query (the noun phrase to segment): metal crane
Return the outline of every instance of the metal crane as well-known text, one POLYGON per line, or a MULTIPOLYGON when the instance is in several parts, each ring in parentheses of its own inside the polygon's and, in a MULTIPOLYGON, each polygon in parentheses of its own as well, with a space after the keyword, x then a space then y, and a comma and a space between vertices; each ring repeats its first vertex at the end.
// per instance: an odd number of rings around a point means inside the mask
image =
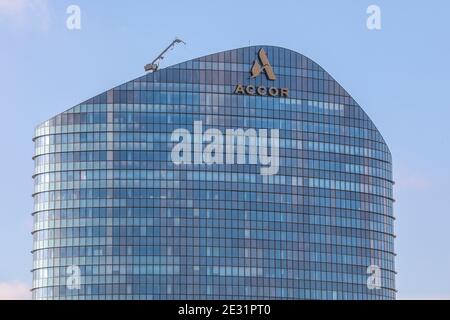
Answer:
POLYGON ((173 50, 176 44, 181 43, 186 44, 184 41, 178 38, 175 38, 175 39, 154 61, 149 64, 148 63, 145 67, 145 71, 151 73, 157 71, 159 67, 159 64, 160 60, 164 59, 164 55, 170 50, 173 50))

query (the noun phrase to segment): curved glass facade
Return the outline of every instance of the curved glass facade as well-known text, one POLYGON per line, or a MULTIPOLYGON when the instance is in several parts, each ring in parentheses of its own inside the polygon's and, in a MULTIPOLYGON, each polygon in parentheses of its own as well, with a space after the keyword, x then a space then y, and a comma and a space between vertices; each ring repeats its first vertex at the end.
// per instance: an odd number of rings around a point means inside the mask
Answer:
MULTIPOLYGON (((110 90, 72 108, 37 127, 35 134, 35 173, 33 251, 33 299, 395 299, 393 208, 391 155, 381 135, 363 110, 331 76, 313 61, 298 53, 279 47, 263 46, 243 48, 219 53, 188 61, 141 77, 110 90), (201 122, 203 132, 211 128, 224 133, 229 129, 279 130, 279 164, 274 172, 262 175, 261 165, 255 162, 241 163, 174 162, 172 155, 175 144, 173 133, 179 129, 193 133, 192 159, 196 158, 203 147, 196 145, 195 124, 201 122)), ((251 146, 244 146, 244 151, 251 155, 251 146)))

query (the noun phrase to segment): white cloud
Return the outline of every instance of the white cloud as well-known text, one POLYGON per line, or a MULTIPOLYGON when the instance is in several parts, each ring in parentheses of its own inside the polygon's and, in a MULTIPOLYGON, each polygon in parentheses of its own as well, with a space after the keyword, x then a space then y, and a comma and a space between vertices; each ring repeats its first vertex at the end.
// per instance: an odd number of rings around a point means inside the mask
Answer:
POLYGON ((5 20, 19 26, 30 25, 33 27, 37 27, 43 30, 48 30, 50 26, 51 20, 49 8, 47 0, 0 0, 0 21, 5 20))
POLYGON ((428 191, 432 186, 432 180, 427 172, 424 172, 417 168, 407 167, 403 165, 398 170, 394 170, 394 180, 396 181, 396 185, 395 189, 402 189, 410 191, 428 191))
POLYGON ((17 282, 0 282, 0 300, 30 300, 31 298, 31 294, 29 286, 23 283, 17 282))
POLYGON ((403 177, 403 179, 400 179, 397 183, 400 187, 404 187, 404 188, 413 190, 418 191, 423 191, 427 190, 431 187, 431 183, 430 180, 425 177, 423 177, 416 175, 410 175, 412 176, 403 177))
POLYGON ((26 0, 0 0, 0 14, 8 16, 18 16, 22 15, 25 9, 26 0))
POLYGON ((424 296, 419 295, 415 296, 410 296, 406 295, 404 296, 400 296, 402 297, 397 296, 397 300, 450 300, 450 297, 445 295, 439 296, 440 295, 434 296, 436 295, 424 296))

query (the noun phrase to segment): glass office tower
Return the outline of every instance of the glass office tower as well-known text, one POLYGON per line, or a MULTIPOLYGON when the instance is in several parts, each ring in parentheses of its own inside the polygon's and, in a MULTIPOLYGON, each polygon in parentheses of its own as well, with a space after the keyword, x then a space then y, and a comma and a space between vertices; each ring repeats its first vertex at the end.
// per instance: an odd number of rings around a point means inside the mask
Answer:
MULTIPOLYGON (((393 188, 391 154, 380 133, 364 111, 340 85, 320 66, 303 55, 287 49, 269 46, 253 46, 209 55, 150 73, 105 92, 58 115, 37 127, 34 138, 35 146, 33 257, 33 299, 395 299, 393 188), (279 168, 270 174, 262 174, 260 162, 234 163, 174 162, 172 156, 175 144, 172 133, 181 128, 192 134, 200 121, 203 131, 213 128, 225 133, 227 129, 279 130, 279 168)), ((251 152, 250 137, 244 138, 241 142, 247 158, 251 152)), ((203 152, 193 139, 192 159, 203 152)))

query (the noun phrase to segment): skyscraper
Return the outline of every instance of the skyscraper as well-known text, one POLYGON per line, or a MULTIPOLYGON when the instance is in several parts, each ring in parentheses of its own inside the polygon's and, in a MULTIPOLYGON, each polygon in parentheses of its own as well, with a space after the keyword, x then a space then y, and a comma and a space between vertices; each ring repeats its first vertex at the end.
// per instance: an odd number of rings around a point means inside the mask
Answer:
POLYGON ((107 91, 56 116, 37 127, 34 138, 35 146, 33 260, 33 299, 395 299, 393 188, 391 154, 381 134, 360 106, 323 68, 303 55, 287 49, 270 46, 253 46, 218 53, 181 63, 143 76, 107 91))

